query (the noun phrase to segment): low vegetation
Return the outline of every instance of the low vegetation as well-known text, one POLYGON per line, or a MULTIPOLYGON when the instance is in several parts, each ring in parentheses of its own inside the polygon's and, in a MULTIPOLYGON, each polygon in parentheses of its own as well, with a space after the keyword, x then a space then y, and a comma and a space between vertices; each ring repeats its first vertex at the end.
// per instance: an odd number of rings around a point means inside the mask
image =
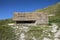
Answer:
POLYGON ((13 28, 10 26, 8 26, 8 22, 9 23, 13 22, 9 19, 5 19, 7 20, 0 20, 0 40, 15 40, 15 34, 13 28))

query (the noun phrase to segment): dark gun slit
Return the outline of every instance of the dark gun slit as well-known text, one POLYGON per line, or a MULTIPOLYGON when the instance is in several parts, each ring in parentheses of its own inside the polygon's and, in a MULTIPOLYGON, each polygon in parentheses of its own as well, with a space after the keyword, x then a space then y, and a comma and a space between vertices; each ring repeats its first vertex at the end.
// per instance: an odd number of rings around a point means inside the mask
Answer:
POLYGON ((16 21, 17 24, 24 23, 35 23, 35 19, 34 21, 16 21))

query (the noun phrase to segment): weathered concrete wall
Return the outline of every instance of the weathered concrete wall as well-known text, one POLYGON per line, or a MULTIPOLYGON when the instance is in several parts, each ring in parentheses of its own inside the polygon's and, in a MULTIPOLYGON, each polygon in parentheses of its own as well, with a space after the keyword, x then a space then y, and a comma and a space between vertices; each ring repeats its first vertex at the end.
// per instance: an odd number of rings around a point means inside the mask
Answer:
POLYGON ((36 20, 37 19, 37 15, 35 13, 29 12, 25 12, 27 13, 14 13, 14 15, 13 20, 17 20, 15 21, 20 20, 36 20))
POLYGON ((48 24, 49 23, 48 14, 44 13, 42 13, 39 15, 38 13, 39 17, 36 21, 36 24, 48 24))
POLYGON ((35 24, 48 24, 48 14, 47 13, 39 12, 15 12, 13 18, 14 21, 27 21, 32 20, 36 20, 35 24))

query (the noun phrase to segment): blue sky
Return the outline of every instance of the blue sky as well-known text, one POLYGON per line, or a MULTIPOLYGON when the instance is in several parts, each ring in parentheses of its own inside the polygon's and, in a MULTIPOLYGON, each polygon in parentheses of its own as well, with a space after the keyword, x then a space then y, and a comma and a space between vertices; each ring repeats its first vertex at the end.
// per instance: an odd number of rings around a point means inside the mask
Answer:
POLYGON ((60 2, 60 0, 0 0, 0 19, 3 19, 12 18, 14 12, 31 12, 36 10, 45 8, 49 6, 57 3, 60 2))

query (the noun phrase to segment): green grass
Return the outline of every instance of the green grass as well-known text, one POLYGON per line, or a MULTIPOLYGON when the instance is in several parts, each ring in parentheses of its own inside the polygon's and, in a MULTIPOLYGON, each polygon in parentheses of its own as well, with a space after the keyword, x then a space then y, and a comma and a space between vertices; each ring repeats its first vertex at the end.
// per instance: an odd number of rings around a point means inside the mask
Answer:
POLYGON ((7 26, 9 25, 7 24, 12 22, 12 20, 8 19, 4 20, 0 20, 0 40, 15 40, 15 35, 14 30, 11 26, 7 26))
POLYGON ((40 26, 39 24, 38 26, 34 26, 28 27, 31 29, 26 33, 32 36, 33 37, 34 35, 37 39, 40 38, 40 40, 41 40, 41 37, 43 40, 44 37, 48 37, 48 34, 49 32, 52 36, 52 32, 50 31, 51 29, 52 28, 48 27, 48 25, 43 26, 43 25, 40 26), (45 32, 43 32, 44 30, 45 32), (45 33, 46 31, 47 33, 45 33))

